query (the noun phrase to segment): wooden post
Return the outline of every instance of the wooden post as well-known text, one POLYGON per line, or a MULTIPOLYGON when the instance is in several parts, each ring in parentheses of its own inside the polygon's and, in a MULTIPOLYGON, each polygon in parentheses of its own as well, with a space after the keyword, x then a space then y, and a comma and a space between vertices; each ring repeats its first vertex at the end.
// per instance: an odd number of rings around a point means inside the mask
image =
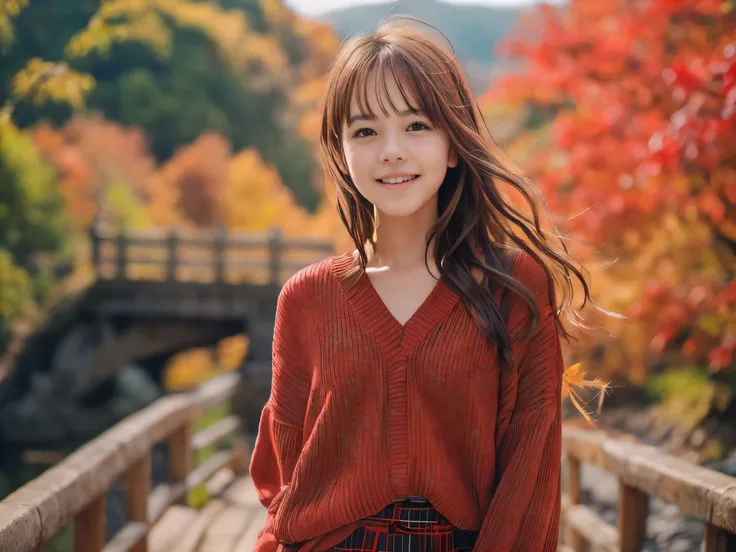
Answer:
POLYGON ((649 501, 649 496, 638 489, 625 484, 621 482, 619 489, 619 506, 618 519, 620 552, 638 552, 642 549, 645 540, 649 501))
POLYGON ((706 522, 705 524, 704 547, 704 552, 736 552, 736 536, 723 529, 706 522))
POLYGON ((91 261, 93 266, 96 279, 99 279, 101 272, 101 254, 100 250, 101 242, 101 237, 99 231, 99 222, 96 216, 89 228, 89 234, 91 250, 91 261))
POLYGON ((224 224, 221 223, 216 226, 213 252, 214 258, 214 279, 217 284, 225 281, 225 266, 226 244, 226 236, 227 230, 224 224))
POLYGON ((125 227, 123 225, 120 229, 116 239, 117 245, 117 279, 124 279, 127 274, 127 251, 128 245, 125 227))
MULTIPOLYGON (((570 505, 575 505, 580 503, 581 497, 581 461, 568 453, 566 457, 567 465, 567 469, 566 492, 570 501, 570 505)), ((568 526, 567 537, 566 539, 571 548, 576 552, 580 552, 584 550, 586 544, 583 538, 572 526, 568 526)))
POLYGON ((269 283, 274 284, 278 284, 280 280, 281 257, 283 246, 281 231, 279 227, 271 227, 268 231, 269 263, 269 283))
MULTIPOLYGON (((151 488, 151 453, 150 449, 144 456, 133 464, 129 469, 126 475, 126 513, 128 522, 148 522, 148 500, 151 488)), ((131 552, 148 552, 147 540, 147 536, 130 549, 131 552)))
POLYGON ((166 277, 169 282, 176 281, 178 260, 177 256, 178 250, 178 234, 174 228, 170 228, 168 233, 167 242, 167 273, 166 277))
MULTIPOLYGON (((192 434, 192 423, 188 422, 174 431, 169 438, 168 442, 169 446, 169 461, 170 479, 172 484, 181 483, 186 483, 187 478, 192 470, 193 460, 193 453, 191 444, 192 434)), ((187 505, 187 497, 185 493, 184 497, 176 502, 178 504, 187 505)))
POLYGON ((101 552, 105 545, 106 502, 106 496, 104 493, 94 500, 76 516, 74 524, 74 552, 101 552))

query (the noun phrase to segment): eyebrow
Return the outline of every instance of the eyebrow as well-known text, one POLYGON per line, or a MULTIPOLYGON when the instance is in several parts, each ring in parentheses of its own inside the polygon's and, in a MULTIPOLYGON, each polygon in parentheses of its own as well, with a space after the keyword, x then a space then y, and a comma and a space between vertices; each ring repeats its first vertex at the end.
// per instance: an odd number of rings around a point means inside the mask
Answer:
MULTIPOLYGON (((356 122, 361 120, 370 121, 375 121, 376 117, 361 113, 361 114, 349 116, 347 124, 350 126, 356 122)), ((411 114, 413 114, 421 116, 425 116, 424 112, 420 109, 421 110, 416 110, 410 107, 409 109, 396 113, 400 116, 405 116, 411 114)))

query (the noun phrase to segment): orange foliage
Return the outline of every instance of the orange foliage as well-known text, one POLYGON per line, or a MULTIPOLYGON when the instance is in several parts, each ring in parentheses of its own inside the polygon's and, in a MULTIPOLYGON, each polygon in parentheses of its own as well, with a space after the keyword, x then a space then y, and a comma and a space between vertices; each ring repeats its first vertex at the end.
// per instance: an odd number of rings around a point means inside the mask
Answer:
POLYGON ((152 181, 150 211, 154 225, 172 225, 187 222, 198 227, 211 227, 220 219, 230 148, 229 143, 219 135, 212 133, 205 133, 192 143, 180 149, 159 170, 152 181))
POLYGON ((47 156, 58 172, 61 191, 66 203, 66 208, 73 218, 83 226, 88 225, 104 201, 105 191, 112 185, 123 183, 129 187, 133 195, 143 201, 148 199, 148 180, 155 166, 155 160, 147 149, 145 133, 136 128, 127 128, 94 116, 76 116, 60 129, 56 129, 46 123, 40 123, 32 130, 32 137, 37 148, 47 156))

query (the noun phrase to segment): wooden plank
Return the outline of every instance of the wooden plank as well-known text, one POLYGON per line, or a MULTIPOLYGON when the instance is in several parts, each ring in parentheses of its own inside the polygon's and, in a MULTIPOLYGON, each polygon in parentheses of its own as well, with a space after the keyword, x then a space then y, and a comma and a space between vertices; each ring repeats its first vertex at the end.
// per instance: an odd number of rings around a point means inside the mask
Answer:
POLYGON ((250 516, 244 515, 245 513, 241 508, 233 507, 225 507, 212 521, 207 528, 204 538, 200 544, 198 552, 231 552, 250 523, 250 516))
POLYGON ((703 547, 704 552, 733 552, 736 548, 736 535, 730 534, 726 531, 706 522, 703 547))
POLYGON ((235 481, 223 494, 222 498, 228 502, 236 504, 243 507, 254 508, 263 508, 257 495, 255 487, 249 476, 243 476, 235 481))
MULTIPOLYGON (((581 493, 581 461, 578 457, 574 456, 568 450, 567 459, 566 488, 566 495, 569 501, 570 507, 579 504, 581 493)), ((572 525, 568 523, 566 518, 565 523, 565 540, 570 543, 571 547, 575 550, 583 550, 584 546, 584 540, 582 534, 572 525)))
MULTIPOLYGON (((186 484, 193 462, 193 452, 191 448, 192 422, 189 420, 173 432, 169 438, 169 462, 170 478, 173 484, 186 484)), ((186 497, 182 497, 176 502, 186 505, 186 497)))
POLYGON ((232 459, 232 451, 221 451, 216 453, 200 465, 197 469, 190 473, 187 479, 187 488, 192 489, 208 481, 215 473, 224 468, 229 466, 232 459))
POLYGON ((243 534, 232 552, 252 552, 255 548, 258 536, 258 535, 262 530, 266 522, 267 510, 261 506, 260 508, 248 509, 250 516, 250 522, 248 527, 243 534))
MULTIPOLYGON (((57 466, 51 468, 7 497, 2 503, 18 503, 35 508, 41 519, 40 529, 41 533, 30 540, 47 542, 64 527, 73 521, 75 516, 85 508, 96 496, 105 493, 110 484, 111 475, 124 465, 124 460, 120 455, 116 444, 107 441, 84 447, 57 466), (94 478, 95 470, 100 470, 100 478, 94 478)), ((33 550, 31 543, 18 542, 27 550, 33 550)), ((0 542, 7 538, 0 532, 0 542)))
POLYGON ((106 496, 103 492, 99 497, 95 499, 76 516, 74 524, 74 552, 101 552, 105 544, 106 514, 106 496))
POLYGON ((147 523, 141 522, 128 522, 105 546, 102 552, 126 552, 134 550, 141 542, 146 543, 146 536, 148 528, 147 523))
POLYGON ((195 435, 192 440, 192 448, 197 451, 218 443, 223 439, 235 433, 240 428, 240 421, 238 417, 231 415, 213 424, 195 435))
POLYGON ((237 479, 233 471, 229 468, 223 468, 216 473, 206 484, 205 487, 208 494, 213 497, 218 497, 224 493, 237 479))
POLYGON ((563 439, 567 454, 585 463, 602 466, 604 456, 601 448, 608 438, 604 432, 576 428, 562 425, 563 439))
POLYGON ((645 542, 648 511, 649 505, 649 496, 633 487, 620 482, 618 522, 621 552, 640 552, 645 542))
POLYGON ((565 492, 561 492, 561 508, 559 530, 559 545, 570 543, 570 531, 567 524, 567 511, 572 504, 568 496, 565 492))
POLYGON ((605 457, 605 469, 617 475, 622 482, 645 493, 677 506, 682 513, 693 516, 736 534, 736 479, 723 474, 665 454, 654 447, 638 444, 609 440, 603 445, 605 457))
MULTIPOLYGON (((204 536, 207 528, 215 517, 226 507, 225 503, 217 499, 213 499, 203 508, 201 512, 186 529, 182 535, 181 540, 177 543, 176 552, 196 552, 200 543, 204 536)), ((252 552, 252 548, 247 551, 252 552)))
POLYGON ((148 497, 147 505, 149 523, 154 526, 167 509, 174 504, 179 504, 185 500, 187 495, 187 488, 185 482, 173 484, 158 484, 148 497))
POLYGON ((196 519, 200 511, 187 507, 175 505, 167 509, 157 524, 149 531, 148 543, 150 552, 177 552, 177 545, 189 527, 196 519))
MULTIPOLYGON (((148 501, 151 485, 151 454, 150 451, 139 460, 131 466, 127 473, 126 490, 125 497, 126 503, 127 522, 138 522, 142 523, 144 528, 147 528, 148 520, 148 501)), ((129 549, 133 552, 147 552, 147 546, 146 539, 142 537, 129 549)), ((145 537, 145 530, 143 536, 145 537)))
MULTIPOLYGON (((567 514, 567 524, 583 537, 584 541, 590 543, 595 549, 599 549, 608 552, 621 552, 618 543, 619 539, 617 529, 606 522, 594 512, 584 505, 574 505, 569 507, 567 514)), ((576 550, 581 550, 581 548, 572 547, 576 550)))
POLYGON ((202 410, 219 405, 228 400, 234 395, 237 390, 240 379, 239 373, 227 373, 215 377, 203 383, 197 390, 192 393, 192 399, 199 407, 202 410))
MULTIPOLYGON (((40 537, 42 529, 40 515, 37 509, 33 505, 4 502, 0 502, 0 533, 3 537, 0 540, 0 551, 5 552, 2 542, 17 543, 17 549, 22 550, 32 550, 40 544, 40 537)), ((16 548, 7 550, 15 550, 16 548)))

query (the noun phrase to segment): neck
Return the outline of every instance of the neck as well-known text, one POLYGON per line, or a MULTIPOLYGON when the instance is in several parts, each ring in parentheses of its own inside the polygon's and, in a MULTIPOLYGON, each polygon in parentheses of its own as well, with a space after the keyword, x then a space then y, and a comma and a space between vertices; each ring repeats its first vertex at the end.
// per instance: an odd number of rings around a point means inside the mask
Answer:
MULTIPOLYGON (((426 239, 428 232, 438 220, 436 197, 434 201, 430 201, 417 212, 409 216, 401 217, 390 216, 379 211, 378 218, 377 241, 373 250, 368 249, 368 266, 373 268, 380 267, 396 270, 410 269, 424 266, 425 260, 426 239)), ((431 268, 434 264, 434 237, 427 253, 427 259, 431 268)))

